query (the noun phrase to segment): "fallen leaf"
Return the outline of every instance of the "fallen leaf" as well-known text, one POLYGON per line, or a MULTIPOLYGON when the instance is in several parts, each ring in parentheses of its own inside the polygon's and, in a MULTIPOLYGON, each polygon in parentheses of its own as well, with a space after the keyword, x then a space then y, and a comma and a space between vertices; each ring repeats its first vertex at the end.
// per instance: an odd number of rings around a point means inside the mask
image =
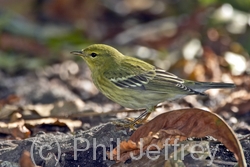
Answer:
POLYGON ((19 138, 24 139, 30 137, 31 132, 26 127, 25 125, 24 127, 24 122, 23 120, 19 120, 21 121, 5 124, 7 123, 1 122, 0 123, 0 133, 9 134, 16 138, 19 138))
POLYGON ((180 141, 184 140, 188 137, 196 137, 198 138, 207 136, 211 136, 215 138, 224 144, 228 149, 234 153, 237 160, 238 160, 239 166, 246 166, 245 159, 241 146, 239 142, 232 129, 228 126, 226 122, 222 120, 219 116, 211 112, 198 109, 181 109, 167 112, 158 116, 152 120, 137 129, 131 136, 128 141, 122 141, 120 145, 111 152, 111 154, 108 154, 109 158, 119 161, 125 161, 131 157, 131 155, 137 155, 140 153, 140 149, 142 146, 143 151, 147 150, 156 150, 152 145, 159 147, 161 150, 164 146, 164 144, 173 144, 176 138, 180 141), (150 146, 150 149, 147 147, 150 146), (116 149, 119 148, 119 150, 116 149))
POLYGON ((19 163, 20 167, 35 167, 35 166, 32 161, 30 155, 30 153, 29 152, 25 150, 22 154, 21 158, 19 159, 19 163))

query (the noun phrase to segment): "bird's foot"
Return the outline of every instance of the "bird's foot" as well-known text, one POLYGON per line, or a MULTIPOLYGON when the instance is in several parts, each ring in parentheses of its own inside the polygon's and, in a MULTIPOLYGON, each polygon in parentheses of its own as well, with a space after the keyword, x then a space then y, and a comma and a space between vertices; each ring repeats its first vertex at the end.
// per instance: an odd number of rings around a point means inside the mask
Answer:
POLYGON ((138 125, 137 121, 135 122, 134 120, 136 119, 132 118, 128 118, 121 120, 117 121, 113 121, 113 125, 114 123, 117 127, 118 126, 125 128, 129 128, 133 130, 136 130, 137 129, 136 125, 138 125))
POLYGON ((125 118, 127 119, 116 121, 115 121, 112 123, 118 126, 120 126, 124 128, 129 128, 135 130, 137 129, 138 125, 141 125, 147 122, 147 118, 145 119, 146 118, 141 119, 129 118, 125 118))
POLYGON ((135 126, 140 125, 146 123, 148 118, 151 113, 152 112, 148 112, 146 111, 142 113, 139 117, 135 118, 126 118, 125 120, 121 120, 118 122, 119 121, 113 122, 113 123, 118 126, 124 127, 125 128, 129 128, 135 130, 138 128, 135 126))

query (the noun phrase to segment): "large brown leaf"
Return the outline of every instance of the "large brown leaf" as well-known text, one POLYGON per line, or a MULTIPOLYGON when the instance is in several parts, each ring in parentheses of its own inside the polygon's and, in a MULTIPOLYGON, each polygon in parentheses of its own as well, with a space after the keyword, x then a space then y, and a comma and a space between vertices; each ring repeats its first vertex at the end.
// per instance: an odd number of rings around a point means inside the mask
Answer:
MULTIPOLYGON (((138 155, 140 152, 140 147, 143 143, 143 147, 143 151, 147 150, 147 146, 155 144, 160 148, 164 148, 164 144, 173 144, 175 139, 179 138, 179 141, 183 141, 188 137, 198 137, 211 136, 215 138, 224 144, 228 149, 234 153, 236 158, 238 161, 240 167, 246 166, 245 159, 241 146, 239 142, 232 129, 228 126, 226 122, 222 120, 219 116, 213 113, 199 109, 181 109, 168 112, 160 115, 155 118, 142 126, 135 131, 132 135, 128 141, 122 141, 119 147, 119 152, 116 147, 112 152, 112 156, 114 160, 120 161, 124 161, 128 159, 133 155, 138 155), (163 143, 167 140, 168 138, 168 143, 163 143), (143 142, 140 141, 141 137, 143 142)), ((154 147, 150 147, 149 151, 150 150, 154 150, 154 147)))

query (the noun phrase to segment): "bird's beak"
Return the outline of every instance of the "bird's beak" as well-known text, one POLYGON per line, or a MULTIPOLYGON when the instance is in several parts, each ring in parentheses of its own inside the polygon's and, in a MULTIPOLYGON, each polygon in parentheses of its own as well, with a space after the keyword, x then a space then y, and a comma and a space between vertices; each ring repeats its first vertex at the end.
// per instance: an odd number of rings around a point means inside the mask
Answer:
POLYGON ((72 51, 69 53, 76 55, 83 55, 83 51, 72 51))

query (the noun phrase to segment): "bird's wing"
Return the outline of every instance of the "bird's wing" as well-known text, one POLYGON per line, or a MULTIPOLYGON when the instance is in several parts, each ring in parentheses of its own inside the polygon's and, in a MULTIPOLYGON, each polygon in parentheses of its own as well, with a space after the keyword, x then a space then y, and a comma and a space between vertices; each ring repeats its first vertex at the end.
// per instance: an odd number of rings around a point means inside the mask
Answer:
POLYGON ((109 71, 104 72, 104 77, 106 78, 114 84, 121 89, 127 88, 136 89, 145 89, 144 85, 148 84, 150 80, 151 80, 154 78, 155 74, 155 67, 150 65, 150 66, 146 64, 146 66, 142 66, 134 65, 131 63, 125 62, 127 63, 123 63, 123 65, 116 69, 113 69, 109 71))
POLYGON ((185 85, 185 81, 183 79, 179 78, 175 75, 164 70, 160 69, 156 69, 155 71, 156 75, 155 76, 149 83, 145 85, 145 89, 152 92, 162 93, 175 94, 185 95, 192 94, 197 94, 204 95, 203 93, 199 92, 196 91, 190 88, 185 85))
POLYGON ((104 72, 104 77, 121 89, 129 88, 130 89, 145 90, 149 92, 169 94, 180 94, 184 95, 193 94, 202 94, 202 93, 194 91, 194 90, 186 86, 185 87, 184 81, 185 82, 183 79, 179 78, 175 75, 166 71, 155 67, 145 62, 141 61, 137 59, 131 59, 123 62, 123 64, 115 69, 113 69, 109 71, 104 72))

